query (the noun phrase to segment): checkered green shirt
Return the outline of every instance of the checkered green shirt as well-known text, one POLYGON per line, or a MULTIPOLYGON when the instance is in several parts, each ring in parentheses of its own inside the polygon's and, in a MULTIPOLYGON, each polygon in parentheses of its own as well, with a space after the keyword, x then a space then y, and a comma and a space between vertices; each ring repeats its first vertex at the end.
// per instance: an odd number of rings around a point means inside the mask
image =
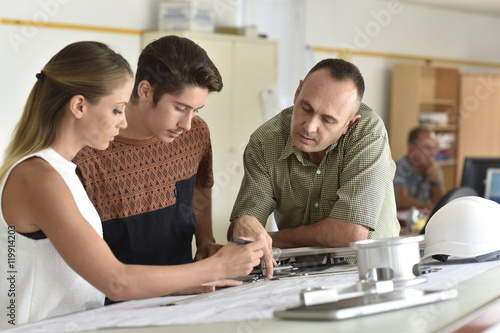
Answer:
POLYGON ((358 114, 362 117, 340 139, 329 147, 319 167, 303 158, 302 152, 294 146, 290 135, 291 119, 293 107, 288 108, 258 128, 251 136, 244 154, 244 164, 245 172, 240 190, 231 215, 231 220, 243 215, 255 216, 265 226, 268 216, 273 213, 279 229, 314 223, 329 217, 362 225, 369 228, 369 239, 399 236, 400 225, 397 219, 393 185, 393 179, 395 172, 395 164, 391 156, 386 129, 380 117, 366 105, 361 104, 358 114))

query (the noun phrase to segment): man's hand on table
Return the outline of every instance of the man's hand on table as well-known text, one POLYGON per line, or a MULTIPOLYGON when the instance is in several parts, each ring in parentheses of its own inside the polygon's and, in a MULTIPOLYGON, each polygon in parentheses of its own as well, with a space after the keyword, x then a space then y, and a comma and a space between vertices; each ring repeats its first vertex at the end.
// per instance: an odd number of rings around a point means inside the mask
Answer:
POLYGON ((246 215, 238 218, 233 221, 230 228, 229 233, 229 237, 249 237, 253 239, 258 239, 261 234, 265 241, 265 246, 262 248, 264 255, 262 259, 264 262, 266 270, 266 278, 271 279, 273 276, 273 267, 277 265, 275 260, 274 260, 272 248, 272 239, 268 233, 259 221, 255 217, 246 215))

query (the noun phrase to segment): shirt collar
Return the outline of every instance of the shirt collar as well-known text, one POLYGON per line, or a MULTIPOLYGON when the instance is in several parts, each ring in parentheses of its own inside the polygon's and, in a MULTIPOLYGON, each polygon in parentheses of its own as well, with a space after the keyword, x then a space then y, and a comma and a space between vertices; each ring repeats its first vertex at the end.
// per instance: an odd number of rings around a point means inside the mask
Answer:
POLYGON ((289 135, 287 141, 283 150, 279 158, 279 160, 283 160, 289 157, 292 153, 296 153, 296 151, 298 151, 300 152, 293 144, 292 140, 291 135, 289 135))
MULTIPOLYGON (((303 157, 303 152, 293 145, 293 141, 292 140, 291 135, 289 135, 285 146, 279 158, 279 160, 283 160, 287 159, 290 155, 295 154, 295 155, 299 161, 303 164, 305 163, 305 159, 303 157)), ((343 136, 341 136, 341 138, 329 146, 326 151, 325 156, 327 156, 338 144, 339 140, 341 140, 343 136)))

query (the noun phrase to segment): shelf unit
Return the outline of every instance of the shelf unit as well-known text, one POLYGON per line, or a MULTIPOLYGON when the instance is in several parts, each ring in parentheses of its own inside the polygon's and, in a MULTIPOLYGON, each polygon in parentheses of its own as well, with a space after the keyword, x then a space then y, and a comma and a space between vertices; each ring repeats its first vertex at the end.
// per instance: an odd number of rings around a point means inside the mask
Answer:
POLYGON ((431 113, 435 112, 446 116, 447 121, 439 124, 425 124, 436 132, 440 151, 437 156, 444 175, 444 182, 447 190, 455 187, 457 176, 457 153, 456 140, 460 124, 458 114, 459 90, 460 77, 458 69, 454 68, 415 64, 395 64, 392 73, 391 106, 389 121, 389 136, 392 154, 395 160, 407 154, 407 138, 411 129, 421 124, 421 114, 426 113, 431 113))
MULTIPOLYGON (((459 116, 462 126, 458 129, 457 144, 459 148, 457 156, 458 161, 457 166, 457 174, 462 175, 463 164, 466 157, 500 157, 500 77, 500 73, 488 72, 474 73, 469 72, 461 74, 460 87, 460 99, 459 116)), ((461 181, 461 177, 457 179, 457 187, 461 181)))

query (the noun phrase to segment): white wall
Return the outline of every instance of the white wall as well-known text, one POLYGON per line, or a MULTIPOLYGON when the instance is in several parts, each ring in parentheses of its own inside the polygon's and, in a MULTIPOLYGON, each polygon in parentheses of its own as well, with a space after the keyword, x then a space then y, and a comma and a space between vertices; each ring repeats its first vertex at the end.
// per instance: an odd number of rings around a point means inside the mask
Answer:
POLYGON ((279 40, 279 50, 278 69, 279 73, 278 82, 279 101, 282 109, 293 104, 293 95, 299 83, 299 81, 307 72, 304 48, 305 43, 304 38, 304 16, 305 4, 304 0, 246 0, 245 13, 245 24, 250 25, 257 25, 259 32, 265 34, 269 39, 279 40))
MULTIPOLYGON (((315 62, 327 57, 337 57, 337 54, 318 52, 313 52, 310 48, 315 46, 423 56, 500 63, 500 39, 494 37, 495 32, 500 30, 500 17, 470 13, 414 4, 409 1, 377 0, 297 0, 293 1, 279 0, 270 1, 258 0, 247 0, 247 23, 257 23, 259 30, 280 41, 280 91, 282 101, 290 100, 298 81, 315 62)), ((390 76, 393 63, 399 61, 386 58, 359 56, 353 56, 349 59, 359 67, 365 79, 366 89, 364 101, 376 111, 388 124, 390 76)), ((491 71, 491 68, 471 68, 474 70, 491 71)))
MULTIPOLYGON (((490 62, 500 62, 497 56, 500 52, 500 39, 495 38, 495 32, 500 30, 500 17, 448 10, 418 5, 407 1, 355 0, 217 0, 218 14, 229 14, 233 11, 240 13, 238 6, 244 5, 244 24, 256 24, 259 31, 280 42, 278 90, 282 107, 290 105, 298 82, 315 62, 323 58, 338 55, 311 51, 311 46, 337 47, 391 53, 428 56, 490 62)), ((134 69, 140 50, 140 37, 136 35, 42 28, 0 24, 0 153, 4 150, 13 128, 19 117, 37 73, 53 54, 69 43, 80 40, 96 40, 104 42, 123 54, 134 69)), ((154 30, 157 25, 157 5, 161 0, 30 0, 17 1, 14 7, 10 1, 0 0, 0 18, 48 21, 62 23, 144 30, 154 30)), ((351 60, 360 67, 366 82, 365 102, 381 115, 384 120, 388 120, 389 104, 390 70, 395 60, 354 55, 351 60)))
MULTIPOLYGON (((11 133, 21 114, 27 97, 35 81, 35 76, 53 55, 67 44, 82 40, 97 40, 107 44, 126 58, 134 70, 140 50, 140 35, 93 32, 89 31, 56 29, 31 26, 20 26, 0 24, 0 159, 3 159, 3 152, 10 139, 11 133)), ((154 29, 157 25, 156 10, 158 0, 107 0, 103 1, 95 0, 30 0, 16 1, 15 6, 11 1, 0 0, 0 18, 5 19, 15 19, 108 27, 128 29, 154 29)))

